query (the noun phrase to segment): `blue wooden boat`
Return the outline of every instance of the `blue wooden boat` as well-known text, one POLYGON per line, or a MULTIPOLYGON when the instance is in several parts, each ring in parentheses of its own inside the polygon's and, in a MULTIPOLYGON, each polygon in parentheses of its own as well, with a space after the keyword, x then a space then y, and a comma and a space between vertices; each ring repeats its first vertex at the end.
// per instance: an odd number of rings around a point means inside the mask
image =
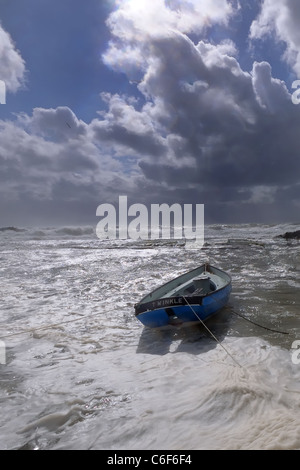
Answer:
POLYGON ((226 305, 229 299, 231 288, 231 279, 230 275, 219 269, 208 264, 204 264, 166 283, 145 296, 140 302, 135 305, 135 316, 146 326, 152 328, 157 328, 189 322, 203 322, 213 315, 226 305))

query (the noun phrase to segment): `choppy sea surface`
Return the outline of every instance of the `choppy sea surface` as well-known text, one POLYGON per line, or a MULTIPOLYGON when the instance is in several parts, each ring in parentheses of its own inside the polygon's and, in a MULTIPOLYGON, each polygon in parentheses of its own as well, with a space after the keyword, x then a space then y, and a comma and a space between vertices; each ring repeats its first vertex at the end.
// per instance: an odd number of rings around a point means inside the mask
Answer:
POLYGON ((279 234, 300 229, 298 224, 282 225, 213 225, 205 227, 205 243, 202 249, 186 249, 185 244, 168 241, 126 241, 98 240, 94 227, 31 228, 0 231, 0 360, 0 449, 190 450, 195 449, 300 449, 300 365, 293 360, 292 342, 300 339, 300 258, 299 241, 277 238, 279 234), (230 273, 232 277, 232 291, 228 305, 207 323, 219 343, 200 325, 153 330, 145 328, 134 316, 134 304, 156 287, 206 261, 230 273), (276 331, 264 329, 257 325, 265 326, 276 331))

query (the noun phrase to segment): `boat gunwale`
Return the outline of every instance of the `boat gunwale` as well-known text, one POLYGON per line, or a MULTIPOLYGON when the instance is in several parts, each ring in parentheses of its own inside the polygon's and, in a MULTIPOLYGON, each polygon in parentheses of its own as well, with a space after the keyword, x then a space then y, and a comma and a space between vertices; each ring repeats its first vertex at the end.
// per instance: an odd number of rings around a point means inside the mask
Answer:
MULTIPOLYGON (((134 306, 135 310, 135 316, 145 313, 149 311, 153 311, 168 307, 177 308, 173 301, 180 299, 182 300, 177 306, 188 305, 198 305, 202 303, 202 299, 208 297, 217 293, 221 291, 231 285, 232 280, 231 275, 217 267, 205 263, 192 270, 182 274, 168 281, 155 289, 146 295, 134 306), (199 270, 200 268, 204 268, 209 274, 209 269, 211 268, 225 275, 226 279, 226 284, 214 290, 199 296, 191 296, 189 295, 185 296, 179 295, 165 298, 161 297, 152 300, 150 299, 145 302, 146 298, 171 283, 179 279, 185 275, 191 274, 195 271, 199 270), (163 305, 158 306, 154 308, 155 302, 163 301, 163 305), (138 308, 144 310, 137 312, 138 308), (154 306, 150 308, 151 304, 154 306), (149 309, 145 306, 149 306, 149 309)), ((191 281, 193 278, 191 276, 191 281)))

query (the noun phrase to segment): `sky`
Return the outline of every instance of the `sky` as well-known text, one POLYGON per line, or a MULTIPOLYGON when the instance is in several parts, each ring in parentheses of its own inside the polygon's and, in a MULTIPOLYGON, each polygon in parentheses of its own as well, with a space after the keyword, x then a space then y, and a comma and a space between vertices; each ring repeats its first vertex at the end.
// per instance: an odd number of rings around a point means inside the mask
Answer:
POLYGON ((300 0, 85 0, 0 0, 0 84, 5 84, 5 99, 0 100, 0 226, 40 226, 97 224, 96 210, 99 205, 107 203, 117 206, 119 196, 128 196, 128 204, 205 204, 205 223, 299 223, 300 197, 300 81, 300 13, 300 0))

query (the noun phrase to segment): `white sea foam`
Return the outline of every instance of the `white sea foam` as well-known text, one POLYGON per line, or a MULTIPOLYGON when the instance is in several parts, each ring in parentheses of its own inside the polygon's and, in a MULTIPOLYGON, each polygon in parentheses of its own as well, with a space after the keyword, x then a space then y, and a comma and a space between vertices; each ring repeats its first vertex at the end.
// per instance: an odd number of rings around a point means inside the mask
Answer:
MULTIPOLYGON (((298 245, 273 238, 273 228, 254 226, 255 234, 249 235, 249 227, 208 227, 207 245, 199 252, 186 252, 183 247, 163 244, 102 243, 88 228, 67 230, 33 228, 26 232, 4 231, 0 235, 1 253, 0 307, 1 311, 0 335, 6 346, 6 365, 1 365, 0 398, 2 404, 0 449, 31 448, 46 449, 300 449, 300 367, 292 362, 291 345, 299 336, 299 276, 297 270, 299 260, 298 245), (196 326, 159 331, 145 330, 134 316, 134 303, 157 286, 207 260, 231 273, 233 288, 228 308, 211 320, 209 326, 231 356, 201 328, 196 326), (286 335, 265 330, 234 315, 234 310, 259 324, 290 332, 286 335), (227 240, 241 238, 243 232, 245 238, 265 243, 232 243, 227 240)), ((276 235, 290 228, 276 226, 276 235)))

